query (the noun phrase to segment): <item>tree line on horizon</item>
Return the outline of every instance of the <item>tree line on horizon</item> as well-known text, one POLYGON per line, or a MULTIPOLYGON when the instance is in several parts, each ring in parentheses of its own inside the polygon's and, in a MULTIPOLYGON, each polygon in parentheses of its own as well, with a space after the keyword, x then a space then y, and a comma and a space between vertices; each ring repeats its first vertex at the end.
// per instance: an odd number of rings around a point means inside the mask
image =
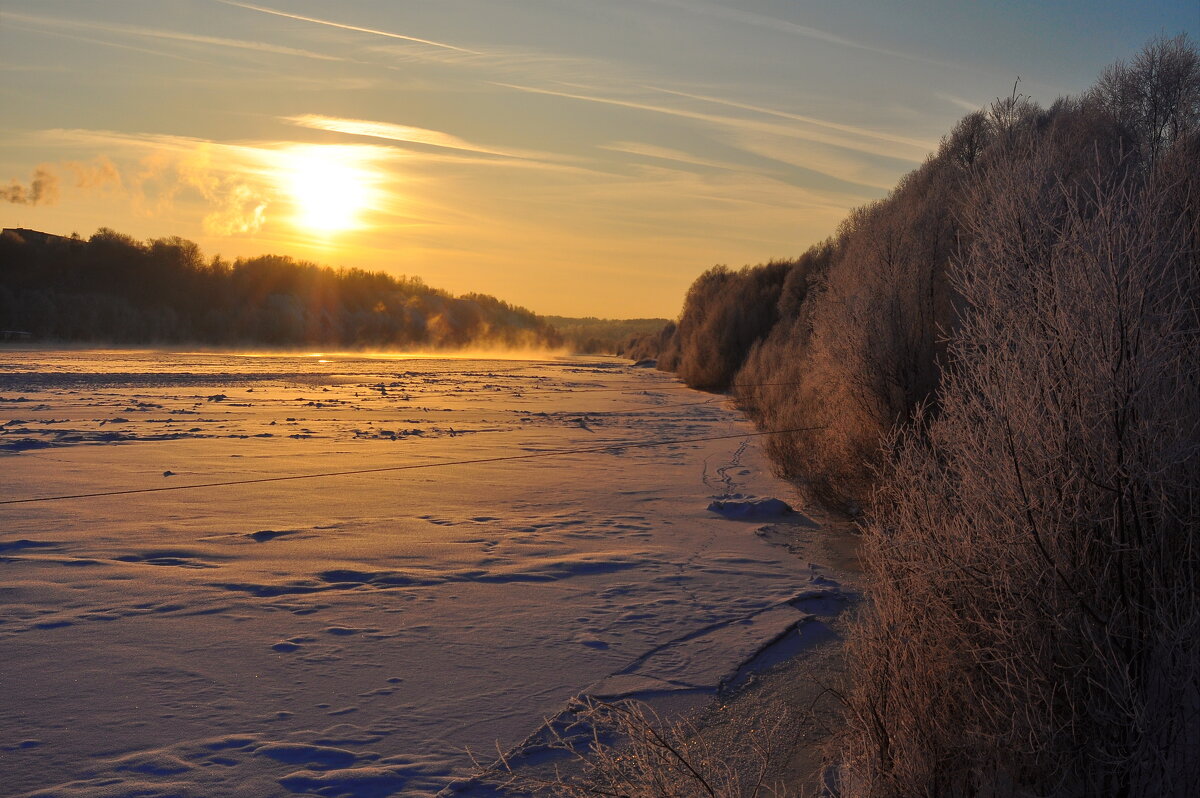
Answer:
POLYGON ((1185 36, 1152 40, 1137 56, 1109 67, 1091 90, 1043 107, 1017 92, 963 118, 922 166, 904 177, 887 197, 852 211, 832 237, 792 260, 734 270, 714 266, 692 284, 677 322, 624 343, 627 358, 652 358, 696 388, 730 392, 762 430, 799 430, 762 439, 777 469, 815 497, 859 515, 872 600, 848 643, 848 683, 843 691, 846 725, 830 749, 827 785, 839 796, 1185 796, 1200 783, 1200 255, 1200 53, 1185 36))
POLYGON ((627 340, 658 331, 669 322, 666 318, 655 318, 612 319, 593 317, 568 317, 553 315, 542 315, 543 319, 553 326, 564 339, 572 344, 573 351, 580 354, 617 354, 627 340))
POLYGON ((354 269, 336 269, 275 254, 228 261, 217 255, 206 261, 196 243, 175 236, 142 241, 103 227, 87 239, 30 234, 27 242, 17 230, 0 235, 0 330, 27 331, 42 341, 130 344, 198 344, 216 346, 430 349, 481 347, 542 349, 564 347, 586 354, 611 354, 631 331, 654 329, 662 320, 549 319, 491 296, 473 292, 459 297, 427 285, 418 278, 354 269))

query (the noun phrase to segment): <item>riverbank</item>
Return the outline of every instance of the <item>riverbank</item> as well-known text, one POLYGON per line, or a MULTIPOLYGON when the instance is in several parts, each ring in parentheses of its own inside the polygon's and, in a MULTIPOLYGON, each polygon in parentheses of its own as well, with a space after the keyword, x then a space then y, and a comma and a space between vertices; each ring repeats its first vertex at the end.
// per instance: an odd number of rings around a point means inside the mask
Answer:
POLYGON ((759 670, 739 688, 719 697, 688 718, 699 735, 738 764, 745 774, 756 774, 761 766, 763 783, 779 789, 782 796, 815 796, 822 782, 823 749, 841 721, 838 693, 845 673, 844 645, 852 620, 861 608, 863 577, 857 551, 859 535, 852 520, 843 514, 807 507, 802 511, 821 525, 817 534, 788 541, 798 559, 825 563, 827 575, 841 585, 841 601, 813 607, 815 619, 799 630, 803 643, 788 657, 759 670))

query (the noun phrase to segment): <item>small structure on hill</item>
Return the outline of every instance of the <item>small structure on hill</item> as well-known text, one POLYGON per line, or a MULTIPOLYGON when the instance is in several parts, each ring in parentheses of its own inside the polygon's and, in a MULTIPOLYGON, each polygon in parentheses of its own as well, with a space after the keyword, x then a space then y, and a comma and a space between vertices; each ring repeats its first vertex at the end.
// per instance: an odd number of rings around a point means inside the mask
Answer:
POLYGON ((83 245, 84 241, 77 237, 69 237, 23 228, 3 228, 0 234, 6 237, 14 236, 29 246, 44 247, 83 245))

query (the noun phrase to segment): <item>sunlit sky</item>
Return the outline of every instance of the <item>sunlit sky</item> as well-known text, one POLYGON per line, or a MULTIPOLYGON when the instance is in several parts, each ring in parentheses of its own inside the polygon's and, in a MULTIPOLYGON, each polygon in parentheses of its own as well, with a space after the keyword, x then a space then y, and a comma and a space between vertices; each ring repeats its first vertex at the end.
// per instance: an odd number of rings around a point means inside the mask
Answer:
POLYGON ((1108 63, 1130 56, 1155 34, 1200 33, 1200 2, 967 2, 956 0, 804 2, 797 0, 290 0, 0 0, 0 130, 0 225, 86 236, 104 225, 140 238, 179 235, 228 258, 273 252, 324 263, 416 275, 451 292, 485 292, 543 313, 620 317, 676 315, 689 282, 713 263, 735 266, 798 254, 833 232, 848 209, 884 195, 901 175, 919 165, 959 116, 1017 88, 1043 103, 1087 88, 1108 63))

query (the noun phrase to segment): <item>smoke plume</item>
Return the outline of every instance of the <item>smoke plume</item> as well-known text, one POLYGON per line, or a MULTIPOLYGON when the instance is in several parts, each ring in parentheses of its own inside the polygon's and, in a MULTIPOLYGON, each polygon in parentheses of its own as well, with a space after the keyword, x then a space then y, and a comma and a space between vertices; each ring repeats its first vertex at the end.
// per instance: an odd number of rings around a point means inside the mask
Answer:
POLYGON ((115 165, 107 157, 99 156, 90 162, 67 161, 62 164, 75 175, 75 188, 88 189, 101 188, 111 184, 119 187, 122 183, 121 177, 115 165))
POLYGON ((0 187, 0 198, 13 204, 34 205, 52 205, 58 200, 58 177, 46 166, 39 166, 34 171, 31 181, 27 186, 14 179, 5 187, 0 187))

